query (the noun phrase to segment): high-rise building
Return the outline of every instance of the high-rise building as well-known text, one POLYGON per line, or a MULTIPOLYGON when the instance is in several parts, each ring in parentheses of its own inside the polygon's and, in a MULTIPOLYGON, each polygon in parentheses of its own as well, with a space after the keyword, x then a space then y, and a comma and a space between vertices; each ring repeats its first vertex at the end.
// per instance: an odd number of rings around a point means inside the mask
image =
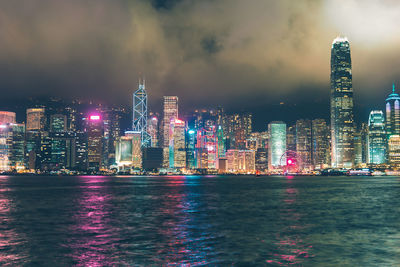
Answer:
POLYGON ((41 148, 41 132, 39 131, 26 131, 25 136, 25 144, 26 162, 26 166, 31 170, 35 170, 40 168, 41 148))
POLYGON ((25 156, 24 150, 25 148, 24 136, 25 130, 25 124, 2 124, 0 128, 0 171, 20 170, 25 168, 24 156, 25 156))
POLYGON ((256 150, 255 157, 255 166, 257 171, 259 171, 263 172, 268 168, 267 153, 266 149, 264 148, 259 148, 256 150))
POLYGON ((215 126, 209 121, 200 129, 198 129, 197 134, 196 146, 197 152, 197 164, 198 168, 214 169, 218 169, 218 138, 215 126))
POLYGON ((271 170, 275 168, 279 168, 286 165, 286 123, 277 121, 279 122, 271 122, 268 126, 269 137, 268 144, 268 168, 271 170))
POLYGON ((72 106, 69 106, 65 108, 66 114, 67 112, 68 124, 68 130, 70 131, 74 131, 78 130, 78 122, 77 124, 78 116, 78 112, 76 107, 72 106))
POLYGON ((358 131, 357 130, 354 134, 354 164, 359 167, 362 163, 363 165, 362 156, 362 144, 361 133, 358 131))
POLYGON ((226 149, 225 148, 225 139, 222 126, 220 124, 217 129, 218 149, 218 158, 224 158, 225 156, 226 149))
POLYGON ((147 95, 145 87, 145 83, 143 79, 143 81, 139 81, 139 88, 134 92, 133 99, 133 128, 132 126, 133 131, 141 132, 141 141, 142 147, 149 147, 151 144, 151 138, 148 132, 147 125, 148 114, 147 109, 147 95))
POLYGON ((347 38, 338 37, 332 42, 331 57, 331 119, 332 161, 332 166, 340 168, 349 168, 353 166, 354 160, 354 134, 355 130, 353 108, 352 66, 351 62, 350 45, 347 38))
POLYGON ((159 143, 158 136, 159 136, 158 131, 159 124, 158 126, 158 119, 156 116, 152 116, 152 117, 148 119, 148 132, 151 138, 151 147, 159 147, 159 143))
POLYGON ((233 114, 226 117, 226 120, 222 121, 226 124, 226 126, 222 125, 222 127, 226 136, 231 143, 229 146, 238 149, 242 149, 242 150, 246 148, 246 140, 250 135, 252 131, 252 114, 249 113, 245 114, 233 114))
POLYGON ((15 124, 16 122, 16 116, 15 112, 4 111, 0 111, 0 125, 11 124, 15 124))
POLYGON ((75 147, 74 152, 74 162, 73 167, 75 170, 82 171, 86 171, 88 168, 88 136, 87 132, 81 132, 79 131, 75 133, 75 137, 73 146, 75 147))
POLYGON ((312 121, 312 154, 313 164, 316 169, 322 169, 330 165, 330 157, 329 134, 329 127, 324 119, 316 119, 312 121))
POLYGON ((172 120, 178 119, 178 97, 176 96, 164 96, 163 109, 163 147, 168 147, 169 145, 169 131, 170 125, 172 120))
POLYGON ((116 161, 119 170, 129 169, 134 168, 141 168, 142 160, 140 151, 141 149, 141 132, 128 132, 127 136, 122 136, 118 138, 116 148, 116 161))
POLYGON ((387 97, 386 102, 386 132, 388 136, 395 134, 395 135, 399 135, 400 133, 400 98, 399 94, 395 93, 395 86, 393 82, 392 93, 387 97))
POLYGON ((158 147, 149 147, 143 149, 143 169, 147 171, 155 171, 159 170, 162 166, 163 158, 163 152, 162 148, 158 147))
POLYGON ((193 169, 197 167, 196 160, 196 130, 192 129, 188 129, 186 135, 186 165, 188 169, 193 169))
POLYGON ((296 122, 296 149, 298 168, 299 166, 300 170, 306 169, 310 170, 312 167, 312 140, 311 121, 302 119, 296 122))
POLYGON ((141 140, 142 134, 141 132, 133 131, 126 131, 124 135, 132 139, 132 167, 137 169, 141 169, 142 167, 142 147, 141 143, 142 139, 141 140))
POLYGON ((86 130, 88 138, 88 168, 91 170, 98 171, 102 166, 102 160, 103 152, 102 154, 103 144, 103 136, 104 132, 103 121, 100 115, 94 114, 89 116, 87 120, 86 130))
POLYGON ((164 158, 163 163, 164 167, 169 167, 169 149, 170 141, 169 139, 170 135, 170 131, 171 121, 173 121, 178 118, 178 97, 176 96, 164 96, 163 107, 163 111, 162 132, 162 136, 163 158, 164 158))
POLYGON ((116 142, 121 135, 121 124, 123 109, 113 107, 107 111, 107 117, 108 117, 106 122, 108 123, 107 127, 104 133, 104 145, 107 150, 103 152, 104 156, 107 160, 103 160, 106 166, 110 166, 115 164, 115 158, 116 142))
POLYGON ((293 126, 288 126, 287 129, 287 150, 294 151, 298 150, 297 149, 296 144, 296 127, 295 125, 293 126))
POLYGON ((361 123, 360 133, 361 137, 361 141, 362 153, 361 155, 362 163, 367 163, 368 159, 368 146, 367 142, 368 136, 368 124, 364 122, 365 123, 361 123))
POLYGON ((227 150, 226 155, 227 161, 227 165, 226 169, 230 172, 237 172, 244 173, 253 172, 256 170, 255 159, 255 151, 251 150, 245 150, 229 149, 231 150, 227 150))
POLYGON ((374 110, 370 112, 368 123, 368 163, 373 164, 382 164, 386 162, 386 145, 387 147, 385 128, 385 123, 383 111, 379 110, 374 110))
POLYGON ((400 135, 392 135, 389 137, 388 144, 388 160, 391 167, 399 168, 400 166, 400 135))
POLYGON ((50 116, 50 132, 66 132, 67 130, 67 116, 62 114, 54 114, 50 116))
POLYGON ((185 122, 176 118, 175 120, 171 120, 170 131, 169 142, 170 140, 169 151, 169 168, 186 168, 186 160, 185 139, 186 131, 185 122))
POLYGON ((29 108, 26 113, 27 117, 26 130, 29 131, 34 130, 41 131, 45 130, 46 124, 45 109, 43 108, 29 108))

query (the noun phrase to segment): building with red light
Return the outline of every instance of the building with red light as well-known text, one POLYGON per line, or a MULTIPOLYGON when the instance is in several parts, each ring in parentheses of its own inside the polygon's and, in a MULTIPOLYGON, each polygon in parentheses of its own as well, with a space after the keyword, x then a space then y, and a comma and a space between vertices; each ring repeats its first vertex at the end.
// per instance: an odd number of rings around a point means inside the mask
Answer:
POLYGON ((0 125, 2 125, 10 123, 16 123, 16 113, 14 112, 4 111, 0 111, 0 125))
POLYGON ((103 144, 104 129, 103 120, 99 114, 91 114, 86 121, 86 129, 88 140, 88 164, 89 170, 96 171, 102 168, 103 144))

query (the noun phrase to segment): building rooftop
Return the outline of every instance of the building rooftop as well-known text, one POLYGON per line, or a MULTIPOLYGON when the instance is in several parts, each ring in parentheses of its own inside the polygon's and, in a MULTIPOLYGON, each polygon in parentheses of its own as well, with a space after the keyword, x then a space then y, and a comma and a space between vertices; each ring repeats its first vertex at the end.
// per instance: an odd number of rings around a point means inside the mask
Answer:
POLYGON ((337 37, 333 40, 332 45, 335 45, 333 44, 338 43, 349 42, 347 37, 337 36, 339 37, 337 37))

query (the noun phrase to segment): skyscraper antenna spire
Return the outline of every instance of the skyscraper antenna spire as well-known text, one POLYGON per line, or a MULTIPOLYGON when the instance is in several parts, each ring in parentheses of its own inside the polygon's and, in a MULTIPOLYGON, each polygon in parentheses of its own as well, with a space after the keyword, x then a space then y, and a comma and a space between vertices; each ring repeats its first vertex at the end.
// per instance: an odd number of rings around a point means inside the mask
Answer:
POLYGON ((393 81, 392 88, 392 92, 395 93, 395 83, 393 81))
POLYGON ((140 71, 138 79, 139 83, 139 85, 143 85, 144 88, 145 86, 145 77, 144 76, 140 71))

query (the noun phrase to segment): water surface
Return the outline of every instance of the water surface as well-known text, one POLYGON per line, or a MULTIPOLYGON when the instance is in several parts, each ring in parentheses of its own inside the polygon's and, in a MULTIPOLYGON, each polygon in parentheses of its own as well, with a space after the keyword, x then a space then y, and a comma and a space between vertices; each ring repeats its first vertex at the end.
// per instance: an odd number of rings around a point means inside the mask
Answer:
POLYGON ((16 177, 5 176, 0 178, 0 265, 11 266, 31 265, 48 266, 79 266, 184 265, 238 265, 301 266, 305 265, 324 266, 391 266, 400 264, 400 179, 396 177, 222 177, 179 176, 175 177, 16 177))

